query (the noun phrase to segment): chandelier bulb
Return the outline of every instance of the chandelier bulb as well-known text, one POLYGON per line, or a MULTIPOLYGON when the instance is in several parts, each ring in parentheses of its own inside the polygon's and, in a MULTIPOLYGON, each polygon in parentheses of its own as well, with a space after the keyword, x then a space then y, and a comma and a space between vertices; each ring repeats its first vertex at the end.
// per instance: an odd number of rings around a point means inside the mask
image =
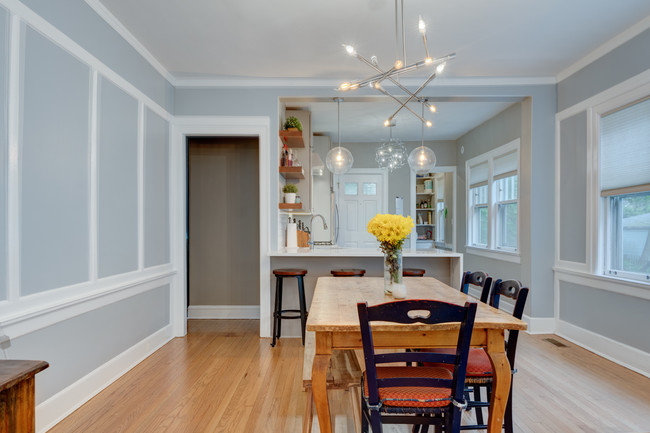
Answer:
POLYGON ((421 16, 419 16, 418 25, 419 32, 423 35, 426 33, 426 24, 421 16))
POLYGON ((356 50, 355 49, 352 45, 348 45, 344 44, 343 46, 344 46, 346 51, 349 55, 353 56, 356 54, 356 50))
POLYGON ((432 122, 427 120, 426 122, 426 126, 429 127, 433 126, 432 125, 432 122))
POLYGON ((442 64, 438 65, 436 69, 437 73, 442 73, 444 71, 446 64, 447 63, 440 63, 442 64))
POLYGON ((435 113, 437 110, 437 108, 433 105, 429 105, 429 108, 430 112, 435 113))
POLYGON ((397 60, 394 65, 395 69, 401 69, 403 66, 403 62, 401 60, 397 60))
POLYGON ((349 82, 345 82, 341 84, 340 85, 338 89, 338 90, 342 91, 346 91, 349 90, 350 86, 350 84, 349 82))
POLYGON ((431 64, 433 61, 434 60, 430 57, 428 57, 424 59, 426 65, 427 64, 431 64))
POLYGON ((388 127, 388 125, 389 127, 391 123, 391 119, 386 119, 384 122, 384 126, 388 127))

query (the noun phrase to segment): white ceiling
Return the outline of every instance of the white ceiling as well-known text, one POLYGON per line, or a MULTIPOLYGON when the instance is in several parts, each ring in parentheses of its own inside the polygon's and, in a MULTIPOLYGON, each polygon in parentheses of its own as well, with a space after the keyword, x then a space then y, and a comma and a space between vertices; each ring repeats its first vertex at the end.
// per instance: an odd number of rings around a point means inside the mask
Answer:
MULTIPOLYGON (((178 78, 196 77, 225 79, 262 80, 286 78, 320 80, 334 83, 369 77, 374 71, 346 53, 340 45, 349 42, 365 57, 376 55, 380 66, 387 70, 397 56, 394 0, 121 0, 99 0, 169 73, 178 78)), ((477 77, 553 78, 622 32, 650 16, 650 0, 404 0, 407 64, 425 57, 422 41, 417 31, 417 19, 420 14, 427 24, 428 48, 434 58, 455 52, 457 57, 449 63, 443 76, 452 78, 477 77)), ((439 102, 434 127, 428 133, 427 139, 453 139, 496 114, 513 101, 487 101, 439 102)), ((358 102, 359 106, 352 108, 352 94, 345 94, 347 100, 342 106, 349 116, 365 113, 361 125, 375 117, 381 122, 396 109, 395 102, 386 101, 383 108, 379 102, 358 102)), ((314 130, 335 131, 336 105, 329 100, 305 105, 313 111, 314 130)), ((394 130, 397 136, 401 124, 409 139, 420 138, 420 127, 404 117, 394 130)), ((361 136, 387 135, 387 131, 377 126, 378 134, 354 124, 361 136)), ((429 75, 428 69, 408 73, 408 79, 429 75)), ((342 141, 373 141, 345 135, 342 123, 342 141)))

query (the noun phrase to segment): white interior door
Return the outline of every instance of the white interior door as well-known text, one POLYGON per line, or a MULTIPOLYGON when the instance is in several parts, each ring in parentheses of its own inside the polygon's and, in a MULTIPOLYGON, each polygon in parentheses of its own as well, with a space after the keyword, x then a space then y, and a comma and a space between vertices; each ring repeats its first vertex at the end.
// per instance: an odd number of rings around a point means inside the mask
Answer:
POLYGON ((378 213, 386 213, 386 201, 385 196, 386 186, 384 173, 360 173, 352 171, 343 175, 338 176, 338 201, 340 217, 339 245, 343 247, 356 248, 377 248, 379 244, 375 237, 367 232, 367 222, 378 213))

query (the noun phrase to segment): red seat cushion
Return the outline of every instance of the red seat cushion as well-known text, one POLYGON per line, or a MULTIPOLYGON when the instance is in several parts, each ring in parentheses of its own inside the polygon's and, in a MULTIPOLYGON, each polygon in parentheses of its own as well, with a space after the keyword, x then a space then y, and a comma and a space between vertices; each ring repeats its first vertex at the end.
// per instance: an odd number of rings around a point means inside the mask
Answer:
MULTIPOLYGON (((468 359, 466 378, 475 377, 488 377, 492 376, 492 365, 486 351, 482 348, 470 348, 468 359)), ((434 349, 422 349, 424 351, 453 354, 456 352, 456 348, 438 348, 434 349)), ((426 366, 441 366, 453 370, 453 366, 449 364, 445 364, 425 363, 426 366)))
MULTIPOLYGON (((438 407, 447 406, 450 402, 451 392, 450 388, 437 388, 403 386, 405 387, 397 387, 379 388, 379 398, 385 406, 406 407, 438 407)), ((418 377, 427 378, 453 379, 453 376, 449 370, 441 367, 406 367, 398 366, 390 367, 377 367, 377 374, 378 378, 418 377)), ((364 371, 364 392, 366 399, 368 396, 368 390, 366 374, 364 371)))

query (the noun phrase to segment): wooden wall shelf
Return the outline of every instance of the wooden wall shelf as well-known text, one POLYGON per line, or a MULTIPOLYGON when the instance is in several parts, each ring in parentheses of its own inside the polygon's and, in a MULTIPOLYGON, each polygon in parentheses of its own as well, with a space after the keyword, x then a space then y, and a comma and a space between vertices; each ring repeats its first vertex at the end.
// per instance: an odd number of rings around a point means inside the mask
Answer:
POLYGON ((302 208, 302 203, 279 203, 279 209, 284 210, 301 210, 302 208))
POLYGON ((278 135, 281 137, 282 143, 291 148, 304 148, 305 144, 303 139, 303 135, 302 131, 295 130, 281 130, 278 135))
POLYGON ((301 166, 290 167, 284 166, 280 166, 279 171, 280 175, 287 179, 305 179, 303 167, 301 166))

